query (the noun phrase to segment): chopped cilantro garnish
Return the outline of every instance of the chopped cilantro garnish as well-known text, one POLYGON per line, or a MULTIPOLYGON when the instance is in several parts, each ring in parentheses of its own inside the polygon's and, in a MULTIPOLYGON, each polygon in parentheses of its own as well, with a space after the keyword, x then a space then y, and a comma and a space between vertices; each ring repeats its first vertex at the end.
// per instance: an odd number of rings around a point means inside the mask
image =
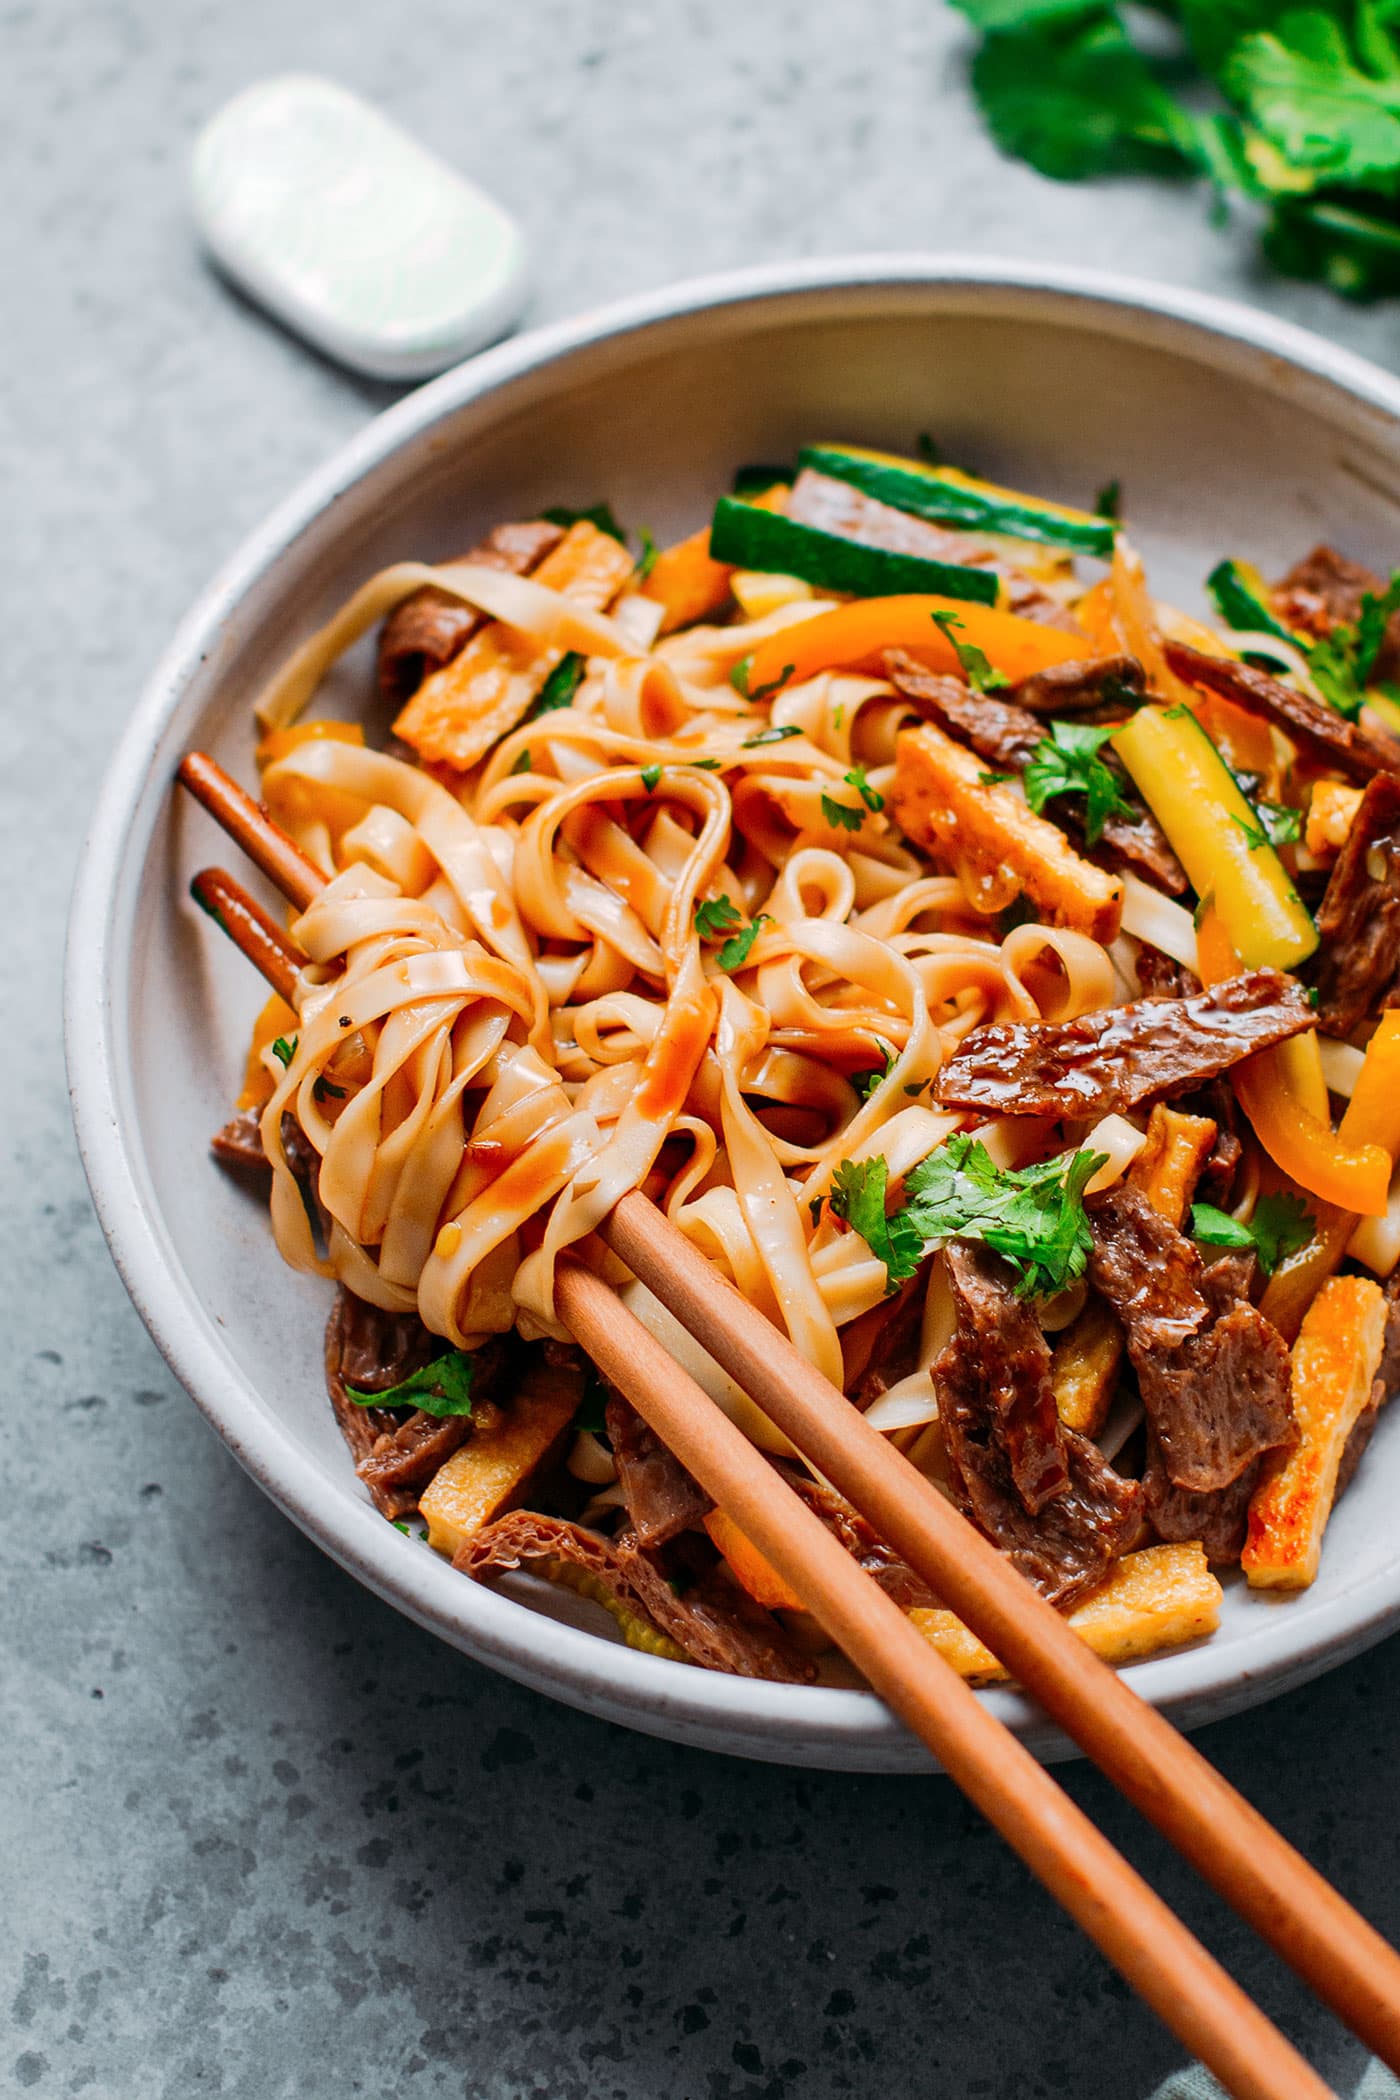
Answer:
POLYGON ((956 1135, 917 1165, 905 1178, 903 1204, 886 1215, 888 1168, 883 1157, 843 1164, 833 1177, 832 1208, 852 1226, 886 1265, 888 1290, 914 1274, 925 1252, 953 1238, 976 1238, 1004 1256, 1016 1272, 1018 1293, 1027 1297, 1051 1295, 1084 1274, 1092 1244, 1083 1205, 1083 1189, 1107 1156, 1080 1151, 1019 1170, 999 1170, 982 1144, 967 1135, 956 1135))
POLYGON ((1191 1211, 1191 1229, 1193 1237, 1204 1244, 1255 1250, 1263 1274, 1270 1277, 1283 1259, 1308 1245, 1315 1237, 1316 1220, 1299 1196, 1285 1192, 1277 1192, 1259 1197, 1252 1218, 1246 1223, 1206 1203, 1195 1203, 1191 1211))
POLYGON ((694 768, 703 770, 716 771, 721 770, 721 761, 712 757, 683 762, 694 768))
POLYGON ((695 907, 695 920, 697 932, 702 939, 718 939, 728 935, 741 924, 742 914, 726 894, 716 899, 698 900, 695 907))
POLYGON ((876 1038, 883 1061, 879 1066, 851 1075, 851 1085, 862 1100, 868 1100, 870 1096, 889 1074, 898 1059, 898 1051, 882 1039, 876 1038))
POLYGON ((473 1360, 463 1351, 452 1349, 447 1351, 397 1384, 381 1392, 368 1392, 346 1385, 346 1394, 356 1405, 370 1407, 414 1406, 435 1417, 469 1416, 472 1411, 473 1360))
POLYGON ((821 1212, 824 1200, 820 1195, 809 1200, 808 1207, 810 1217, 814 1229, 819 1225, 821 1212))
POLYGON ((1365 691, 1384 641, 1387 622, 1400 606, 1400 570, 1396 570, 1382 594, 1368 592, 1363 596, 1357 620, 1353 623, 1339 623, 1306 650, 1309 671, 1322 696, 1346 719, 1355 720, 1365 699, 1365 691))
POLYGON ((994 668, 983 650, 973 644, 960 641, 954 631, 963 627, 965 623, 960 616, 943 611, 932 614, 933 621, 951 645, 969 685, 976 691, 985 693, 1008 686, 1010 682, 1006 675, 994 668))
POLYGON ((771 922, 768 914, 758 913, 749 925, 729 937, 719 949, 716 959, 719 968, 726 972, 732 972, 740 968, 747 962, 750 951, 763 925, 771 922))
POLYGON ((978 774, 978 784, 985 786, 1004 784, 1011 780, 1013 776, 1007 772, 984 771, 978 774))
POLYGON ((648 794, 653 794, 660 780, 662 769, 658 763, 642 768, 640 775, 642 783, 648 794))
POLYGON ((512 776, 530 773, 532 769, 532 757, 530 749, 526 748, 520 753, 511 769, 512 776))
POLYGON ((585 674, 585 659, 579 652, 566 653, 548 676, 527 716, 527 720, 533 720, 545 713, 570 707, 585 674))
POLYGON ((639 528, 638 533, 642 550, 635 565, 634 576, 639 581, 645 581, 650 575, 655 566, 660 551, 657 543, 651 532, 644 526, 639 528))
POLYGON ((798 725, 790 724, 770 727, 743 742, 741 749, 752 749, 762 747, 801 736, 804 732, 798 725))
POLYGON ((547 521, 567 529, 580 522, 587 522, 625 546, 627 535, 606 501, 587 507, 577 508, 554 506, 541 513, 547 521))
POLYGON ((318 1103, 328 1099, 346 1099, 346 1089, 331 1082, 322 1075, 317 1077, 313 1086, 313 1097, 318 1103))
POLYGON ((1260 850, 1269 844, 1268 834, 1262 825, 1255 825, 1231 812, 1230 821, 1243 833, 1251 852, 1260 850))
POLYGON ((280 1036, 271 1043, 272 1053, 276 1056, 284 1068, 288 1067, 296 1054, 299 1042, 299 1036, 288 1040, 285 1036, 280 1036))
POLYGON ((1101 838, 1106 820, 1115 813, 1131 817, 1134 810, 1122 791, 1121 780, 1097 754, 1113 732, 1112 727, 1099 727, 1056 720, 1050 723, 1051 735, 1037 745, 1023 776, 1026 799, 1032 810, 1041 813, 1049 800, 1065 794, 1085 795, 1085 840, 1091 847, 1101 838))
POLYGON ((885 797, 869 784, 864 764, 857 763, 843 776, 845 782, 856 790, 868 811, 876 813, 884 809, 885 797))
POLYGON ((605 1434, 606 1420, 607 1387, 596 1369, 590 1365, 586 1374, 582 1397, 571 1424, 574 1430, 598 1436, 605 1434))
POLYGON ((823 792, 820 799, 822 813, 828 825, 835 829, 842 829, 853 832, 857 831, 862 827, 866 811, 860 807, 853 808, 838 802, 823 792))

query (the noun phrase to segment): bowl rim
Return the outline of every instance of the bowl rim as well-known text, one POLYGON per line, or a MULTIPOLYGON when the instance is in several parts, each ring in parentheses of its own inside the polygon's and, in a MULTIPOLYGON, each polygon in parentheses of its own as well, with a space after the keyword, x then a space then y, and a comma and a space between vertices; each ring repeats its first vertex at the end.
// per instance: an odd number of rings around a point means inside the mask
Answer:
MULTIPOLYGON (((68 1084, 78 1145, 101 1226, 124 1285, 163 1357, 227 1447, 283 1512, 351 1574, 396 1609, 478 1660, 549 1695, 637 1728, 746 1755, 849 1769, 931 1771, 934 1762, 870 1692, 770 1685, 664 1661, 531 1611, 501 1593, 469 1582, 331 1479, 262 1404, 186 1282, 145 1184, 120 1057, 130 968, 133 901, 164 787, 152 777, 160 742, 197 670, 245 598, 344 491, 434 424, 513 381, 590 349, 707 312, 817 295, 933 291, 1025 297, 1150 341, 1164 335, 1215 357, 1298 369, 1400 425, 1400 379, 1296 325, 1214 296, 1093 269, 958 254, 901 252, 776 262, 688 279, 529 331, 454 368, 388 407, 297 484, 219 567, 174 632, 111 755, 78 865, 70 911, 63 983, 68 1084)), ((1280 1613, 1252 1634, 1248 1667, 1210 1668, 1211 1642, 1134 1666, 1134 1688, 1186 1726, 1271 1697, 1359 1653, 1400 1621, 1400 1558, 1312 1610, 1301 1645, 1280 1613)), ((1078 1753, 1021 1694, 1002 1688, 983 1695, 1042 1757, 1078 1753)))

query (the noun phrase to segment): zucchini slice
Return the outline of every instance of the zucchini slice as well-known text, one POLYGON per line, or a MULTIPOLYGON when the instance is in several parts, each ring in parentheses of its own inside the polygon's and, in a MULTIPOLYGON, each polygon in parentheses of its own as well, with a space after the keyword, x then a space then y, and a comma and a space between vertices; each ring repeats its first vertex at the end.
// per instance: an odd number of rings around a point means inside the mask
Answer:
POLYGON ((867 597, 929 593, 992 606, 998 598, 999 582, 995 572, 898 554, 835 535, 725 496, 717 503, 711 527, 710 557, 742 569, 793 575, 821 588, 867 597))
POLYGON ((803 448, 798 464, 844 481, 881 502, 938 523, 1009 536, 1111 559, 1118 527, 1116 521, 1040 501, 967 476, 953 469, 929 466, 862 448, 815 445, 803 448))
POLYGON ((1296 647, 1301 646, 1297 637, 1274 615, 1267 602, 1267 587, 1259 573, 1251 564, 1229 559, 1220 562, 1206 578, 1206 587, 1220 616, 1232 630, 1267 633, 1296 647))

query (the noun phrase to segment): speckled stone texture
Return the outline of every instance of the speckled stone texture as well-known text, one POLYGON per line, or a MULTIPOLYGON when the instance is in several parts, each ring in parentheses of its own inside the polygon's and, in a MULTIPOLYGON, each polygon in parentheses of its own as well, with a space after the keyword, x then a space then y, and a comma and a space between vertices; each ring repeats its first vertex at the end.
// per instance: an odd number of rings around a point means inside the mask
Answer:
MULTIPOLYGON (((209 571, 294 480, 392 395, 318 362, 230 294, 200 264, 184 213, 184 161, 199 121, 246 81, 285 67, 321 69, 370 95, 513 206, 536 245, 539 319, 683 274, 769 256, 917 245, 1085 260, 1252 298, 1396 363, 1400 308, 1359 312, 1259 274, 1246 230, 1211 231, 1201 196, 1148 182, 1064 191, 997 159, 966 101, 962 25, 934 0, 620 4, 405 0, 383 10, 331 0, 45 0, 3 8, 0 404, 5 479, 3 823, 9 1102, 0 1268, 10 1300, 3 1669, 5 1748, 0 2090, 116 2100, 342 2100, 342 2095, 466 2095, 471 2100, 731 2100, 1145 2094, 1180 2054, 946 1783, 801 1776, 657 1746, 548 1704, 466 1663, 369 1600, 274 1513, 210 1436, 148 1343, 103 1250, 69 1134, 57 1021, 61 934, 73 858, 108 748, 172 624, 209 571)), ((1400 1648, 1394 1641, 1322 1683, 1202 1737, 1204 1748, 1392 1935, 1400 1929, 1395 1770, 1400 1648)), ((1138 1860, 1346 2093, 1361 2054, 1089 1772, 1072 1769, 1069 1789, 1138 1860)))

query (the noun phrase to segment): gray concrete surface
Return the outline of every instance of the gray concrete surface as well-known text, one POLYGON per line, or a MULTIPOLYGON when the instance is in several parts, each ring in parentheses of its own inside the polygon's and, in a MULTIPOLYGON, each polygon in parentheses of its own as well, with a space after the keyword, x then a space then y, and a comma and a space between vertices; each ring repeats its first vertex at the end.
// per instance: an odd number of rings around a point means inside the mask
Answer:
MULTIPOLYGON (((69 1136, 57 1019, 61 933, 73 859, 108 748, 171 625, 206 574, 285 488, 390 396, 314 360, 221 288, 195 255, 182 201, 186 153, 198 122, 244 82, 286 66, 320 68, 369 93, 516 208, 537 246, 539 318, 706 267, 791 254, 915 244, 1090 260, 1251 298, 1400 363, 1400 308, 1360 312, 1260 274, 1245 230, 1211 231, 1200 196, 1146 182, 1063 191, 997 159, 967 105, 961 24, 934 0, 625 2, 403 0, 381 11, 336 0, 45 0, 0 9, 0 149, 7 160, 0 258, 5 508, 3 853, 9 1105, 1 1256, 10 1336, 5 1495, 0 2090, 116 2100, 339 2100, 344 2094, 703 2100, 1144 2095, 1179 2054, 946 1784, 802 1776, 674 1751, 565 1712, 469 1666, 368 1599, 273 1513, 206 1431, 150 1346, 106 1257, 69 1136)), ((1203 1736, 1204 1748, 1385 1927, 1400 1930, 1396 1787, 1400 1644, 1393 1642, 1322 1683, 1203 1736)), ((1067 1781, 1346 2093, 1361 2053, 1135 1823, 1091 1773, 1067 1781)))

